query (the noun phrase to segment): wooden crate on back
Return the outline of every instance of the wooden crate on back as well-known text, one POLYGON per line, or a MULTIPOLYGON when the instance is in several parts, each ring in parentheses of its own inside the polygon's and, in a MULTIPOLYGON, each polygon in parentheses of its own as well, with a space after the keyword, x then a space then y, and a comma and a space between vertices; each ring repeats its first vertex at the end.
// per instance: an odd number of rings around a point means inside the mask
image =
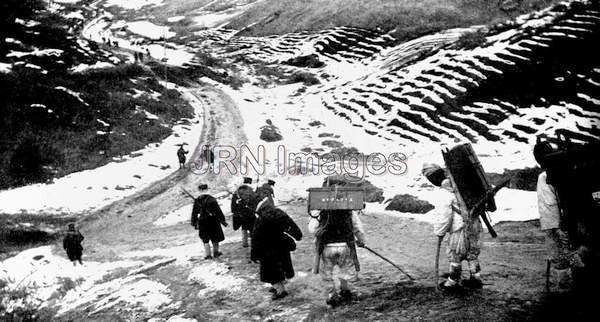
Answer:
POLYGON ((485 175, 485 173, 472 147, 469 143, 461 144, 442 152, 449 176, 456 190, 463 217, 468 224, 473 220, 477 220, 480 215, 493 238, 497 236, 486 216, 484 211, 495 211, 496 209, 494 198, 490 196, 487 202, 482 204, 480 201, 487 196, 492 187, 485 175), (468 215, 473 212, 473 217, 468 215), (477 206, 481 209, 473 209, 477 206))

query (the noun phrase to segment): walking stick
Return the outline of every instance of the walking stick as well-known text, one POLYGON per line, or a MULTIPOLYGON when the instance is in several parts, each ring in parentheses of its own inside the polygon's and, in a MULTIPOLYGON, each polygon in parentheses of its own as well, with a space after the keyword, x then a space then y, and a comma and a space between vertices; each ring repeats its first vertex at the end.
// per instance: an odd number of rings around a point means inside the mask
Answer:
POLYGON ((443 240, 443 236, 438 236, 438 241, 436 250, 435 267, 434 271, 435 273, 435 281, 436 289, 439 290, 439 259, 441 244, 443 240))
POLYGON ((365 245, 365 246, 362 247, 364 248, 392 265, 400 271, 405 275, 412 281, 414 281, 414 278, 412 277, 401 268, 401 267, 394 263, 392 261, 373 250, 365 245))
POLYGON ((548 258, 547 260, 546 271, 546 280, 545 289, 547 293, 550 291, 550 274, 551 262, 548 258))
POLYGON ((195 198, 190 192, 183 188, 180 189, 191 198, 195 200, 195 198))

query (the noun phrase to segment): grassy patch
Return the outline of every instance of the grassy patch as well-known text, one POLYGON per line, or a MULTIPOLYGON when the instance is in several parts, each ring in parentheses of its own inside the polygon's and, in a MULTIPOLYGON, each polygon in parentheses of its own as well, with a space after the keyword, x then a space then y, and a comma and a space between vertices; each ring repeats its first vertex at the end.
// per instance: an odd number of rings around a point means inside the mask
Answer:
POLYGON ((55 72, 51 75, 33 75, 26 71, 17 71, 5 76, 0 76, 1 94, 4 99, 5 112, 0 133, 3 148, 0 154, 2 188, 46 181, 73 172, 97 167, 110 161, 114 156, 121 156, 142 148, 150 143, 159 141, 171 133, 170 126, 183 117, 191 117, 191 107, 182 99, 177 91, 164 89, 154 78, 152 74, 136 65, 122 65, 110 69, 92 70, 77 74, 55 72), (158 120, 148 119, 146 112, 156 115, 158 120), (136 91, 145 95, 135 95, 136 91))
POLYGON ((462 35, 459 38, 452 46, 459 49, 471 50, 477 47, 484 46, 487 41, 486 37, 486 33, 482 31, 476 31, 472 32, 469 32, 462 35))
POLYGON ((3 58, 3 62, 12 63, 11 73, 0 73, 0 94, 3 113, 0 123, 0 189, 14 187, 39 182, 46 182, 69 173, 97 167, 111 161, 113 157, 125 155, 150 143, 159 141, 171 133, 170 127, 182 118, 191 116, 192 109, 180 96, 177 91, 165 89, 155 80, 153 72, 136 65, 124 64, 109 68, 73 73, 70 69, 80 64, 92 64, 98 61, 104 61, 109 54, 100 50, 93 51, 79 44, 74 34, 73 23, 49 12, 42 11, 32 13, 30 18, 39 23, 25 26, 15 25, 2 31, 15 40, 6 44, 5 49, 12 54, 3 58), (33 50, 50 50, 49 54, 25 55, 33 50), (154 114, 159 119, 148 118, 146 113, 154 114))
POLYGON ((0 214, 0 259, 20 251, 41 245, 45 245, 54 243, 62 237, 61 232, 67 224, 75 221, 75 217, 67 216, 48 215, 38 214, 34 215, 28 214, 16 214, 12 215, 4 214, 0 214), (24 227, 20 227, 19 224, 28 224, 24 227))
POLYGON ((408 40, 429 33, 450 28, 499 22, 527 12, 540 9, 559 1, 547 0, 524 0, 510 10, 503 10, 500 2, 484 0, 380 0, 376 1, 352 0, 267 0, 257 4, 232 22, 229 27, 240 29, 262 19, 262 22, 248 29, 247 34, 258 36, 310 30, 316 31, 337 26, 352 26, 390 32, 400 40, 408 40))

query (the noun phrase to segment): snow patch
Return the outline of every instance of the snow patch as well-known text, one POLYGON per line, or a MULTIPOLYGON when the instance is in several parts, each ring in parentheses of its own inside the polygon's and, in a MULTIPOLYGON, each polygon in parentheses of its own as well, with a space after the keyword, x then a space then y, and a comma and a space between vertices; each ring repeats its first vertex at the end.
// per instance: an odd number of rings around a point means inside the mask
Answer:
POLYGON ((230 268, 223 263, 211 261, 211 262, 199 266, 193 269, 188 277, 188 281, 198 282, 204 285, 206 287, 198 292, 197 296, 201 298, 208 293, 221 290, 231 292, 239 291, 247 282, 243 279, 234 276, 229 272, 230 268))
POLYGON ((81 98, 81 93, 79 93, 69 89, 62 86, 56 86, 55 89, 63 91, 78 99, 81 103, 87 106, 89 106, 90 105, 81 98))
POLYGON ((36 50, 29 52, 25 52, 13 51, 7 54, 6 57, 13 57, 20 58, 26 56, 53 56, 57 57, 61 55, 64 51, 59 49, 44 49, 42 50, 36 50))
POLYGON ((2 73, 6 74, 11 72, 12 70, 12 65, 7 63, 1 63, 0 61, 0 73, 2 73))
POLYGON ((162 38, 167 39, 174 37, 176 34, 175 32, 169 31, 169 27, 156 25, 148 21, 136 21, 127 24, 127 28, 132 32, 148 38, 157 40, 162 38))
POLYGON ((64 17, 68 19, 72 19, 85 20, 85 18, 81 12, 82 11, 74 11, 76 12, 71 12, 64 16, 64 17))
POLYGON ((80 64, 70 69, 71 72, 75 73, 79 73, 83 72, 87 70, 91 70, 98 69, 114 67, 114 65, 110 63, 99 61, 92 65, 84 64, 80 64))
POLYGON ((102 279, 104 275, 118 268, 125 268, 142 265, 142 261, 120 261, 103 263, 86 261, 83 266, 79 265, 75 266, 64 256, 58 256, 53 253, 53 246, 44 246, 26 250, 21 252, 15 256, 7 259, 0 263, 0 279, 8 282, 8 287, 13 288, 24 287, 32 292, 33 297, 38 299, 41 302, 47 301, 62 285, 61 280, 67 278, 77 283, 80 282, 82 286, 91 285, 102 279))
POLYGON ((149 312, 155 312, 171 303, 170 292, 167 286, 161 283, 148 279, 145 275, 139 274, 116 279, 110 281, 105 283, 94 285, 90 285, 86 288, 77 288, 68 292, 59 304, 60 308, 57 315, 61 315, 83 305, 87 305, 93 308, 92 314, 105 310, 109 310, 115 306, 125 303, 133 307, 142 308, 149 312))
POLYGON ((158 6, 163 4, 163 0, 109 0, 103 5, 106 7, 114 6, 118 6, 127 9, 133 10, 140 9, 146 6, 158 6))
POLYGON ((172 17, 169 17, 167 20, 168 22, 173 23, 180 21, 186 18, 185 16, 176 16, 172 17))

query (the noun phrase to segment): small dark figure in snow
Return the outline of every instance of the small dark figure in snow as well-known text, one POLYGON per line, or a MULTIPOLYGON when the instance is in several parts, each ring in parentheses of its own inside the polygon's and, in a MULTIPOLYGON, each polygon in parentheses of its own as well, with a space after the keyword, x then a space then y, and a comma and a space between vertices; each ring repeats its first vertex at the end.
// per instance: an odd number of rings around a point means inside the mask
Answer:
POLYGON ((266 196, 270 198, 273 203, 274 201, 274 189, 275 181, 270 179, 269 178, 268 182, 256 188, 256 193, 263 197, 266 196))
POLYGON ((183 145, 181 145, 177 151, 177 154, 179 162, 180 169, 185 167, 186 158, 186 154, 189 152, 184 150, 183 145))
MULTIPOLYGON (((223 254, 219 250, 219 243, 225 239, 221 226, 227 227, 228 225, 217 201, 214 197, 209 194, 203 194, 195 199, 191 216, 191 225, 195 227, 198 231, 200 238, 204 244, 205 254, 204 259, 210 259, 218 257, 223 254), (212 254, 209 242, 212 243, 212 254)), ((197 188, 203 192, 208 189, 207 184, 202 184, 197 188)))
POLYGON ((203 148, 203 157, 207 164, 210 170, 214 169, 213 168, 214 158, 214 154, 211 147, 209 145, 205 145, 203 148))
POLYGON ((81 244, 84 238, 80 232, 76 230, 75 225, 71 223, 68 226, 68 230, 63 240, 63 248, 66 250, 68 258, 72 261, 74 266, 76 266, 76 262, 79 262, 80 265, 83 265, 81 258, 82 256, 82 252, 83 248, 81 244))

